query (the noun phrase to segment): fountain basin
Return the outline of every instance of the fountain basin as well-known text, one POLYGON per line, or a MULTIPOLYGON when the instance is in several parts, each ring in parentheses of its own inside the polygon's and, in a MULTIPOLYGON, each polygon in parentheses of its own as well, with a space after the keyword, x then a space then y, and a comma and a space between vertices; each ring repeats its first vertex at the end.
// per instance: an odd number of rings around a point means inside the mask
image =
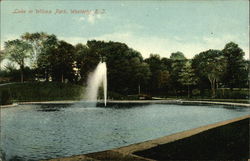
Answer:
POLYGON ((16 159, 23 160, 35 160, 65 157, 117 148, 153 139, 198 127, 246 115, 250 113, 250 109, 237 106, 211 105, 186 105, 146 103, 134 104, 118 103, 114 103, 110 106, 105 107, 89 107, 82 103, 71 104, 41 104, 21 105, 10 108, 5 108, 1 110, 1 149, 2 157, 6 160, 16 159))

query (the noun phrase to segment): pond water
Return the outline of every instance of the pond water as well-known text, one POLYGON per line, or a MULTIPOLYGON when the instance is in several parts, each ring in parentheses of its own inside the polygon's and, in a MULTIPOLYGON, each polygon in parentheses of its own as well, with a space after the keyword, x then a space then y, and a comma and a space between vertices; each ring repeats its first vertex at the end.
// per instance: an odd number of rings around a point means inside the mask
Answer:
POLYGON ((215 105, 211 106, 185 105, 163 104, 111 104, 107 107, 90 107, 82 102, 77 104, 60 104, 38 105, 20 105, 16 107, 1 109, 1 156, 2 160, 36 160, 61 157, 100 151, 119 147, 135 143, 153 139, 204 125, 226 120, 245 115, 250 114, 250 108, 245 108, 229 106, 215 105))

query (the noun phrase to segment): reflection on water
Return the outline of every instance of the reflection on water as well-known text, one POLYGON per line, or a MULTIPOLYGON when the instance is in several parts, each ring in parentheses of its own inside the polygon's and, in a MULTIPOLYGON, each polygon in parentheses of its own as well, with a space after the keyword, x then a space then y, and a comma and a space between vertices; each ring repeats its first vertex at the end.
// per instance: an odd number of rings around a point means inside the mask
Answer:
POLYGON ((76 104, 57 104, 35 105, 22 105, 11 108, 6 108, 1 110, 1 159, 11 161, 34 160, 62 157, 93 152, 100 151, 123 146, 156 138, 186 130, 204 125, 221 121, 248 114, 250 113, 250 109, 232 106, 212 105, 201 106, 193 105, 178 105, 156 104, 133 104, 117 103, 109 104, 104 108, 101 103, 97 105, 101 107, 93 107, 91 103, 81 102, 76 104))

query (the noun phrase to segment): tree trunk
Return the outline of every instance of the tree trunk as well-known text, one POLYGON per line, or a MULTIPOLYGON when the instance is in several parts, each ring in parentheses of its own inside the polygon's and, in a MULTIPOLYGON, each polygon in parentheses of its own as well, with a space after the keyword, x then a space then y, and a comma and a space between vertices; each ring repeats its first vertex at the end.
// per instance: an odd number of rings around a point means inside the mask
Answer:
POLYGON ((24 71, 23 73, 24 69, 24 65, 20 65, 20 77, 21 75, 20 80, 22 84, 24 81, 24 71))
POLYGON ((62 72, 61 78, 61 82, 64 83, 64 77, 62 72))
POLYGON ((215 96, 215 89, 216 83, 215 85, 215 80, 211 81, 213 82, 212 85, 212 98, 216 97, 215 96))
POLYGON ((209 79, 211 87, 212 94, 212 98, 216 97, 215 96, 215 79, 209 79))
POLYGON ((48 82, 49 80, 48 73, 46 69, 45 70, 45 81, 48 82))
POLYGON ((189 84, 188 87, 188 98, 190 98, 190 93, 189 84))

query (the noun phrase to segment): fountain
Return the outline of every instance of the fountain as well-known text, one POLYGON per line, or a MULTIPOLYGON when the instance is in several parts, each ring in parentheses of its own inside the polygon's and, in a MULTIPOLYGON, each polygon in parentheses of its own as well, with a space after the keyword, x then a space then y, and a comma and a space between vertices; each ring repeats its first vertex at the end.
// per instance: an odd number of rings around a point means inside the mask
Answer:
POLYGON ((85 98, 88 101, 97 103, 98 91, 100 86, 103 85, 103 90, 104 98, 103 96, 105 106, 106 106, 107 100, 107 70, 106 63, 101 61, 97 66, 93 73, 90 74, 88 78, 86 93, 85 98))

